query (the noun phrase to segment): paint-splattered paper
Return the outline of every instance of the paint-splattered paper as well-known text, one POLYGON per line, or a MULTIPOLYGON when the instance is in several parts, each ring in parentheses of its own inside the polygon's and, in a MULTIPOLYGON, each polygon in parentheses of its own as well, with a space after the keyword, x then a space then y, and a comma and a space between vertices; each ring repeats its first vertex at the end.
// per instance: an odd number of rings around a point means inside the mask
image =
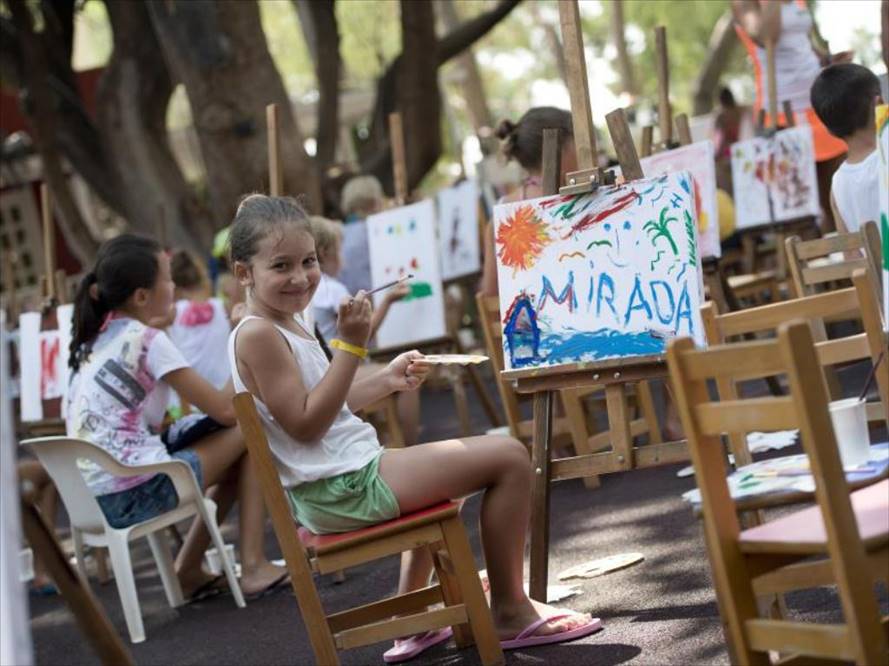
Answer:
POLYGON ((691 175, 684 170, 576 196, 553 196, 495 206, 494 214, 500 305, 506 370, 539 367, 664 353, 666 337, 691 335, 698 344, 704 344, 699 309, 703 297, 691 175))
POLYGON ((686 170, 690 172, 693 179, 695 208, 697 216, 697 227, 699 235, 699 252, 702 257, 712 257, 719 258, 721 254, 717 198, 716 193, 716 176, 713 144, 709 139, 671 150, 661 152, 639 160, 645 175, 651 177, 669 172, 686 170))
MULTIPOLYGON (((377 347, 389 347, 415 343, 444 336, 446 332, 442 283, 436 235, 435 207, 431 199, 378 214, 367 218, 372 287, 378 287, 408 274, 415 275, 409 282, 411 292, 405 299, 393 303, 376 335, 377 347)), ((387 292, 378 292, 374 297, 375 307, 379 307, 387 292)))
POLYGON ((735 208, 736 226, 740 229, 793 220, 801 217, 821 215, 811 128, 805 125, 780 131, 771 137, 759 137, 733 144, 731 148, 731 161, 735 208))
POLYGON ((43 419, 43 401, 62 398, 62 404, 64 408, 69 376, 68 360, 73 318, 73 306, 68 304, 57 307, 56 313, 59 329, 41 331, 41 314, 36 312, 21 313, 19 320, 19 362, 21 377, 21 393, 20 398, 21 420, 26 423, 43 419))
POLYGON ((478 216, 479 192, 477 184, 470 180, 465 180, 457 186, 440 190, 436 197, 442 279, 449 280, 479 272, 481 268, 481 258, 479 240, 479 225, 478 216))
POLYGON ((885 328, 889 331, 889 105, 885 104, 876 107, 876 118, 877 142, 880 159, 879 199, 880 205, 880 224, 882 251, 882 273, 884 306, 883 311, 885 328))

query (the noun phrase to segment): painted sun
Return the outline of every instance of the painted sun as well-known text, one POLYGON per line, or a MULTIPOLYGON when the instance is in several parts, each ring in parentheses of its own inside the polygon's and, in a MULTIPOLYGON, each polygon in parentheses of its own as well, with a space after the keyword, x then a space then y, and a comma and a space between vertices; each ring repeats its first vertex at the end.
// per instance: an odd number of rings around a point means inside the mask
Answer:
POLYGON ((543 250, 552 240, 547 231, 547 226, 536 214, 531 204, 518 207, 497 229, 496 242, 498 246, 498 255, 503 264, 516 270, 526 270, 532 267, 543 250))

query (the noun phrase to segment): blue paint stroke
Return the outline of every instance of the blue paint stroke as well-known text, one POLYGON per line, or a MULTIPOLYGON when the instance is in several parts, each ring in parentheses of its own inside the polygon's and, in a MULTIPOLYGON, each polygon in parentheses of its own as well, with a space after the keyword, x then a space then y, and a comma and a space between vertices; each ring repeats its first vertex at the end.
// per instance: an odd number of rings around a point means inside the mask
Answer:
MULTIPOLYGON (((590 332, 573 331, 557 334, 542 334, 540 344, 540 354, 545 365, 626 357, 664 353, 666 340, 652 336, 649 332, 626 332, 605 328, 590 332)), ((516 359, 520 364, 512 367, 519 367, 532 364, 532 359, 516 359)))
POLYGON ((681 281, 682 278, 686 271, 688 265, 684 264, 681 271, 680 272, 677 276, 677 281, 681 281))

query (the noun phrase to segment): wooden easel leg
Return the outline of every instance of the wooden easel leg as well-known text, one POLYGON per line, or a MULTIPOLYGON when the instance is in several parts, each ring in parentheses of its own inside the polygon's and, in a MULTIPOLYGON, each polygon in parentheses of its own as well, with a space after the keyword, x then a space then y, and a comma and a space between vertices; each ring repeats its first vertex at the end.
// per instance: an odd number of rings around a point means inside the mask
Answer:
MULTIPOLYGON (((590 455, 594 452, 590 442, 590 434, 587 425, 583 402, 575 389, 563 389, 559 393, 571 434, 575 456, 590 455)), ((597 488, 601 485, 598 475, 583 477, 584 486, 590 489, 597 488)))
POLYGON ((460 424, 461 432, 461 436, 468 437, 471 433, 471 425, 467 398, 462 374, 459 369, 451 368, 444 369, 447 373, 449 382, 452 388, 455 406, 460 424))
POLYGON ((502 426, 503 422, 497 409, 490 395, 481 378, 478 368, 473 365, 467 365, 465 371, 469 377, 474 389, 480 398, 482 406, 491 425, 496 428, 502 426))
POLYGON ((630 430, 630 421, 625 385, 624 383, 606 385, 606 401, 610 434, 613 450, 622 469, 631 469, 634 464, 632 437, 630 430))
POLYGON ((532 443, 532 468, 534 472, 532 491, 530 552, 530 580, 529 589, 531 598, 545 603, 547 599, 549 530, 550 478, 550 454, 552 423, 552 403, 553 393, 549 391, 542 391, 534 394, 533 416, 534 424, 534 433, 532 443))
POLYGON ((81 630, 100 658, 103 664, 114 664, 133 665, 134 661, 122 641, 95 598, 72 568, 54 537, 48 529, 33 506, 22 500, 21 504, 23 529, 36 557, 40 558, 72 612, 81 630))
POLYGON ((648 426, 649 440, 650 444, 658 444, 663 442, 663 439, 653 400, 650 383, 647 381, 640 381, 636 387, 636 398, 640 411, 648 426))

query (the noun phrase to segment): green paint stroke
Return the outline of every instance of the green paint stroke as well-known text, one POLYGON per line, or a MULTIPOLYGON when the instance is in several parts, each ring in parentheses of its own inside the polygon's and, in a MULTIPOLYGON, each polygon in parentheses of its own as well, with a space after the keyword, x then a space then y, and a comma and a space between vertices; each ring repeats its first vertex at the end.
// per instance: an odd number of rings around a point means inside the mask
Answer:
POLYGON ((603 240, 599 241, 594 241, 588 244, 586 249, 588 250, 595 246, 602 246, 613 247, 612 243, 608 240, 603 240))
POLYGON ((668 226, 669 222, 676 222, 677 218, 666 216, 668 208, 666 207, 661 210, 658 222, 651 220, 645 223, 642 229, 652 234, 650 240, 653 246, 656 246, 657 238, 665 238, 668 242, 671 249, 675 255, 678 255, 678 248, 673 238, 668 226))
POLYGON ((433 296, 432 295, 432 287, 430 283, 426 282, 415 282, 410 284, 410 292, 403 300, 405 301, 433 296))
POLYGON ((684 210, 685 223, 685 227, 688 239, 689 262, 688 263, 693 266, 696 266, 697 257, 696 256, 696 234, 695 225, 688 211, 684 210))
POLYGON ((881 227, 882 243, 883 265, 883 269, 889 271, 889 213, 885 212, 881 212, 881 227))

